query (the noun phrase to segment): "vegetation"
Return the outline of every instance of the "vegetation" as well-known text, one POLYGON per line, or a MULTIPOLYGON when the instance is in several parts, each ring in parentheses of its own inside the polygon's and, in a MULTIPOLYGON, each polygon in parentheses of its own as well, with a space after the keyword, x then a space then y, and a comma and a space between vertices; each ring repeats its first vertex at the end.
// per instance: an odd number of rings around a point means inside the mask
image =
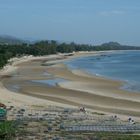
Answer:
POLYGON ((76 140, 87 140, 85 139, 94 140, 139 140, 140 138, 140 136, 138 135, 123 134, 113 134, 109 133, 103 134, 89 133, 85 134, 83 133, 81 134, 77 135, 79 134, 72 135, 72 133, 70 137, 68 134, 66 136, 70 138, 68 139, 74 140, 76 137, 76 140))
POLYGON ((13 122, 11 121, 3 121, 5 122, 0 122, 0 140, 7 140, 11 139, 12 140, 12 136, 13 138, 15 134, 15 129, 13 125, 13 122))
POLYGON ((115 134, 111 133, 98 133, 100 134, 96 134, 96 136, 97 140, 139 140, 140 138, 140 136, 136 134, 125 134, 115 133, 117 134, 113 133, 115 134))
POLYGON ((140 47, 126 46, 120 45, 119 43, 113 42, 103 44, 99 46, 89 45, 81 44, 69 43, 59 43, 53 40, 51 41, 42 41, 32 44, 27 44, 25 43, 12 45, 10 44, 1 44, 0 47, 0 68, 2 68, 6 63, 7 65, 8 61, 10 58, 24 55, 28 55, 39 56, 52 54, 61 53, 70 53, 74 51, 74 52, 81 51, 95 51, 112 50, 139 50, 140 48, 140 47))

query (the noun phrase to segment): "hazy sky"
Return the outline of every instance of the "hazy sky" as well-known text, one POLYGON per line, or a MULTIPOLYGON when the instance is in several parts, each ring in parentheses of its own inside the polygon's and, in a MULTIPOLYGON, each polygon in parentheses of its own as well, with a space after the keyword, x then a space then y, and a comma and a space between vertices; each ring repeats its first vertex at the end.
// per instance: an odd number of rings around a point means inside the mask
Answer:
POLYGON ((80 43, 86 43, 99 44, 104 42, 113 41, 117 41, 123 44, 136 45, 140 45, 140 0, 0 0, 0 34, 4 34, 11 35, 22 38, 43 39, 53 39, 63 41, 74 41, 80 43))

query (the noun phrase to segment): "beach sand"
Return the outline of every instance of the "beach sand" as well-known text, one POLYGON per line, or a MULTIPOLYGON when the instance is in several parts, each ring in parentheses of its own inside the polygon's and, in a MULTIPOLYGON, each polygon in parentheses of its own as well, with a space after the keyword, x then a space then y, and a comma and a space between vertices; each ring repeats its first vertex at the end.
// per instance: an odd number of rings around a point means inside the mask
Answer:
MULTIPOLYGON (((41 58, 31 58, 26 61, 14 65, 14 69, 16 66, 16 70, 14 70, 14 73, 8 73, 1 76, 0 95, 0 102, 6 103, 4 102, 10 103, 15 105, 28 105, 30 106, 39 104, 44 106, 49 105, 61 106, 66 107, 79 107, 83 106, 88 109, 95 111, 104 112, 110 114, 115 114, 125 116, 131 116, 139 118, 140 116, 140 93, 134 93, 122 90, 120 87, 124 82, 111 80, 96 76, 90 75, 82 71, 77 70, 71 71, 59 60, 59 63, 55 60, 48 62, 55 65, 47 66, 41 65, 49 58, 45 57, 41 58), (51 86, 30 81, 33 80, 41 80, 52 79, 54 78, 62 78, 68 80, 65 82, 60 82, 55 86, 51 86), (17 85, 21 88, 17 92, 19 93, 12 92, 6 89, 13 85, 17 85), (49 76, 44 75, 46 72, 50 74, 49 76)), ((77 57, 88 55, 96 55, 100 53, 90 53, 83 54, 85 53, 81 53, 67 58, 66 60, 77 57)))
MULTIPOLYGON (((61 106, 63 107, 64 105, 60 103, 53 102, 49 100, 38 98, 31 96, 25 95, 19 92, 10 91, 10 90, 5 87, 7 87, 7 83, 5 81, 11 82, 10 80, 12 77, 18 77, 21 81, 25 79, 30 79, 26 73, 26 72, 22 75, 21 76, 17 76, 19 72, 19 67, 27 63, 31 63, 31 61, 41 61, 50 59, 59 58, 59 56, 55 55, 50 55, 52 56, 34 57, 30 56, 26 56, 21 58, 14 58, 13 63, 12 65, 8 65, 6 66, 1 70, 0 71, 0 103, 2 103, 6 105, 7 107, 12 106, 16 107, 15 108, 19 107, 22 108, 26 107, 29 109, 34 109, 34 107, 38 106, 42 107, 53 106, 61 106)), ((16 82, 18 83, 22 83, 23 82, 17 81, 15 81, 14 78, 13 78, 11 85, 16 82)), ((65 105, 68 107, 70 107, 70 105, 65 105)), ((32 79, 34 79, 32 74, 32 79)), ((40 71, 41 73, 41 70, 40 71)))

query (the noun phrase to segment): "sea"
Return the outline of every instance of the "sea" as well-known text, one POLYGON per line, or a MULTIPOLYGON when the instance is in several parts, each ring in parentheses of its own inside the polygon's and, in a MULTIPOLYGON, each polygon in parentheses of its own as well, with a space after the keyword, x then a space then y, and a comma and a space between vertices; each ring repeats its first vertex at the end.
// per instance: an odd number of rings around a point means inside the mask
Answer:
POLYGON ((129 91, 138 92, 140 93, 140 51, 114 51, 112 52, 108 52, 100 53, 99 55, 95 56, 89 56, 77 58, 66 62, 64 63, 71 69, 76 69, 84 71, 87 73, 94 75, 99 76, 110 79, 117 80, 125 81, 123 86, 119 88, 129 91))

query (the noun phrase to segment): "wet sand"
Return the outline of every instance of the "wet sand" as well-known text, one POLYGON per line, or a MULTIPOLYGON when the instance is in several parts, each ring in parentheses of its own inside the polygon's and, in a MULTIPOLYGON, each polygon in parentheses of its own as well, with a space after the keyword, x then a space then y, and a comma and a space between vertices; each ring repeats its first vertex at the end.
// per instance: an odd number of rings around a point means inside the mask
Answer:
POLYGON ((63 106, 73 106, 78 107, 83 106, 90 109, 102 112, 111 113, 130 116, 140 117, 140 93, 134 93, 122 90, 120 87, 124 82, 109 80, 101 77, 93 76, 89 75, 81 71, 72 71, 67 68, 63 63, 55 61, 55 65, 47 66, 41 65, 47 60, 41 59, 36 60, 38 61, 34 60, 25 62, 17 65, 18 69, 17 69, 15 74, 11 77, 4 77, 2 82, 7 89, 9 85, 17 85, 21 88, 17 91, 19 94, 23 94, 29 96, 41 99, 46 100, 46 102, 52 102, 58 104, 63 104, 63 106), (55 78, 63 78, 69 81, 60 83, 56 86, 50 86, 46 84, 42 84, 33 82, 30 80, 43 80, 52 79, 55 78), (53 76, 44 75, 45 71, 53 76))

